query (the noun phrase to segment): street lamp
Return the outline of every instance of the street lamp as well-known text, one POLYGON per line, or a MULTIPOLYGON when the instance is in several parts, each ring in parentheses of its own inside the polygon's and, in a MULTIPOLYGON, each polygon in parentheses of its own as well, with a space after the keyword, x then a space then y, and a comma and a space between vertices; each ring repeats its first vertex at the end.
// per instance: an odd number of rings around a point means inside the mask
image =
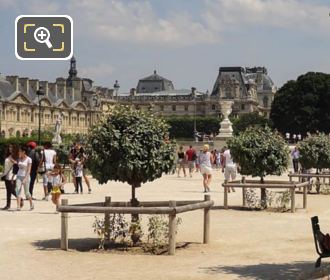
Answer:
POLYGON ((116 80, 114 86, 115 91, 116 95, 116 101, 118 104, 118 93, 120 86, 118 82, 118 80, 116 80))
POLYGON ((194 102, 194 136, 195 142, 198 142, 197 134, 196 121, 196 89, 197 88, 193 87, 191 88, 194 102))
POLYGON ((40 146, 41 142, 40 143, 41 139, 41 101, 40 97, 45 95, 45 94, 42 89, 42 87, 38 87, 40 88, 36 91, 36 93, 38 97, 39 113, 39 117, 38 134, 38 146, 40 146))

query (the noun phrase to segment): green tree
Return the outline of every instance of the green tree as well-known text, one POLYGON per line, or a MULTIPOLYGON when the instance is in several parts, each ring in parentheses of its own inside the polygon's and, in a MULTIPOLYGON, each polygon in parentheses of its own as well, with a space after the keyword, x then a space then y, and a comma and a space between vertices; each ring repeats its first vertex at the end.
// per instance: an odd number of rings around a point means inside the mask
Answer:
POLYGON ((328 137, 324 134, 320 134, 318 135, 313 135, 303 140, 299 145, 299 150, 300 154, 299 161, 303 168, 309 169, 311 168, 315 168, 319 170, 326 168, 330 168, 330 141, 328 137))
MULTIPOLYGON (((243 175, 250 175, 254 177, 261 177, 261 183, 264 183, 264 177, 268 175, 281 175, 286 169, 288 165, 289 155, 289 150, 283 138, 276 132, 272 132, 270 128, 267 127, 263 128, 258 128, 249 127, 245 131, 229 140, 228 145, 229 148, 234 161, 240 165, 240 173, 243 175)), ((266 195, 265 189, 261 189, 261 200, 265 205, 266 195)))
POLYGON ((272 106, 270 117, 273 122, 275 128, 284 133, 288 132, 293 133, 301 133, 304 135, 308 132, 315 132, 318 130, 324 132, 330 132, 330 74, 309 72, 304 75, 299 76, 296 81, 289 81, 281 87, 275 96, 272 106))
POLYGON ((169 125, 162 119, 154 117, 150 112, 145 112, 141 110, 136 110, 126 106, 116 106, 110 113, 103 115, 102 119, 91 129, 87 137, 87 147, 89 156, 88 165, 93 176, 102 184, 110 180, 126 182, 132 186, 132 205, 138 205, 135 195, 135 189, 141 186, 141 184, 151 181, 161 177, 163 173, 168 173, 172 171, 175 163, 175 143, 164 140, 168 134, 169 125))
MULTIPOLYGON (((194 117, 188 116, 183 116, 179 117, 167 117, 166 120, 170 126, 169 130, 171 138, 193 138, 194 134, 194 117)), ((220 126, 220 122, 221 120, 217 117, 211 117, 213 116, 206 117, 196 116, 196 127, 197 131, 209 134, 211 133, 218 134, 220 126)))
POLYGON ((232 120, 233 124, 233 131, 234 135, 238 135, 240 133, 244 131, 249 127, 264 127, 266 126, 271 127, 271 121, 265 117, 258 114, 260 113, 256 112, 252 112, 240 116, 239 118, 235 118, 232 120))

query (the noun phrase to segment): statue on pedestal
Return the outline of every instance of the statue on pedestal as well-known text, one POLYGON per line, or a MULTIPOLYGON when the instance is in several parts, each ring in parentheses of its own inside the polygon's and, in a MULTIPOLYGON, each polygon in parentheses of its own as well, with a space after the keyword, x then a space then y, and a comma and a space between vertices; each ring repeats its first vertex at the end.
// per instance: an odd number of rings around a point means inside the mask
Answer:
POLYGON ((222 100, 221 102, 220 100, 221 112, 224 117, 223 121, 220 123, 221 127, 220 128, 219 133, 216 137, 216 138, 221 139, 227 139, 232 137, 233 130, 231 121, 229 119, 229 115, 231 114, 232 110, 233 101, 222 100))
POLYGON ((58 116, 56 120, 54 132, 54 136, 52 140, 52 143, 55 144, 61 144, 62 142, 61 136, 60 135, 62 128, 62 123, 63 113, 61 112, 58 116))

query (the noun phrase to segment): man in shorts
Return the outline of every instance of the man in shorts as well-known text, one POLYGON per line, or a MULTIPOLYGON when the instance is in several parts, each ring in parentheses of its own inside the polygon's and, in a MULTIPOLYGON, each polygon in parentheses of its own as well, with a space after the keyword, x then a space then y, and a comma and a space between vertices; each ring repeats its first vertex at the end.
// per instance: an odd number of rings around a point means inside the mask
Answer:
MULTIPOLYGON (((236 179, 237 171, 237 167, 235 163, 234 163, 230 153, 230 149, 229 149, 226 147, 223 148, 224 151, 222 157, 222 171, 224 174, 225 180, 225 184, 229 182, 230 180, 234 180, 236 179)), ((232 191, 235 192, 235 190, 232 186, 232 191)), ((228 191, 229 193, 230 191, 230 187, 228 191)))

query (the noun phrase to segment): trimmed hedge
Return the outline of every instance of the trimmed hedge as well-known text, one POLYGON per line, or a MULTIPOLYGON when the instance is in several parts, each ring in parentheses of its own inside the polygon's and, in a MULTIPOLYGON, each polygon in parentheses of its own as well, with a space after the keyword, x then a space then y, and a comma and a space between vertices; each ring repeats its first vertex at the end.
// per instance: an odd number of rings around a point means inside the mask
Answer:
MULTIPOLYGON (((171 138, 194 138, 194 117, 183 116, 185 117, 170 117, 164 118, 170 126, 169 132, 171 138)), ((220 127, 220 122, 221 120, 217 117, 196 117, 196 130, 201 133, 205 133, 209 135, 211 133, 217 135, 219 131, 220 127)))

